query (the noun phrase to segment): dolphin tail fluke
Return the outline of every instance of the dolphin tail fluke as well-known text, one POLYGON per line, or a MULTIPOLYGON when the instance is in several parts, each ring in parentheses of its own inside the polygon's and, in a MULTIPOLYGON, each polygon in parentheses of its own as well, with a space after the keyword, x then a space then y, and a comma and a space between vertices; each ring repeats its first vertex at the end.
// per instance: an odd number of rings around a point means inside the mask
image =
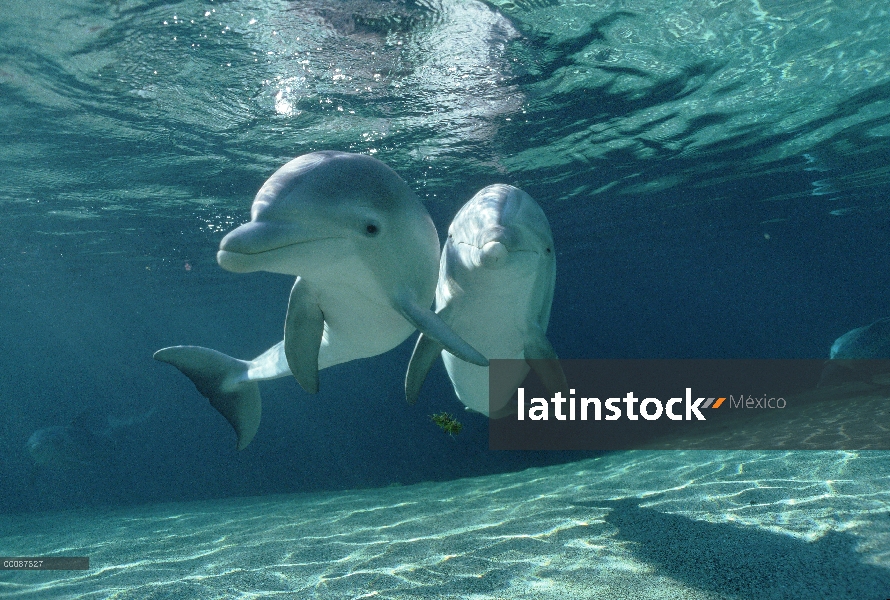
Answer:
POLYGON ((227 419, 237 434, 237 450, 244 449, 251 441, 258 430, 261 414, 261 401, 258 384, 254 381, 247 380, 246 374, 249 363, 231 357, 211 349, 194 346, 178 346, 161 349, 154 354, 154 359, 174 365, 192 381, 199 392, 210 401, 211 405, 227 419))
POLYGON ((445 323, 442 318, 431 310, 420 306, 414 301, 404 299, 399 303, 398 308, 404 317, 422 333, 438 343, 447 351, 462 360, 477 365, 487 367, 489 363, 484 356, 464 340, 445 323))
POLYGON ((561 392, 565 398, 569 396, 569 390, 566 378, 555 351, 542 330, 538 327, 534 327, 531 336, 526 342, 524 350, 524 356, 531 369, 535 372, 550 394, 561 392))
POLYGON ((431 338, 422 333, 418 337, 411 359, 409 363, 405 381, 405 387, 406 399, 409 404, 415 404, 419 396, 424 381, 430 369, 443 350, 443 346, 431 338))

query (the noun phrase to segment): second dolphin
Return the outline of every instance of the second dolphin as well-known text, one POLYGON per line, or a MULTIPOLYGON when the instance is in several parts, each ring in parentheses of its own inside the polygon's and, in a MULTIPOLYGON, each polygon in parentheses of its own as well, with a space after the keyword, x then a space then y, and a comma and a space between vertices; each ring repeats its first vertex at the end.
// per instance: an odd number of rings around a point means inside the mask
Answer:
POLYGON ((432 363, 441 355, 457 396, 467 408, 494 418, 510 415, 514 407, 506 405, 532 367, 548 389, 567 393, 566 381, 555 352, 545 334, 549 321, 555 282, 555 253, 550 226, 540 206, 524 191, 509 185, 497 184, 481 189, 454 217, 441 257, 436 297, 436 312, 451 329, 489 359, 526 359, 515 363, 515 371, 504 377, 503 386, 489 391, 489 368, 453 359, 436 340, 422 332, 416 344, 407 372, 405 385, 407 402, 414 404, 432 363))

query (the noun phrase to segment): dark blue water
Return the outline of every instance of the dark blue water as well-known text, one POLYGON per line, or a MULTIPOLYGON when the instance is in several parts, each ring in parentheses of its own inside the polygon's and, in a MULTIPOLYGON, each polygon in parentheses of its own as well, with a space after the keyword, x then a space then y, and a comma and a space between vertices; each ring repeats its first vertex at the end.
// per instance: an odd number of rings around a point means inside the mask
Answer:
POLYGON ((320 394, 309 397, 289 378, 263 384, 264 414, 260 431, 248 450, 236 452, 232 429, 179 372, 150 358, 155 349, 176 344, 199 344, 248 359, 280 340, 290 278, 226 273, 215 264, 215 252, 223 234, 249 218, 250 201, 266 177, 293 156, 324 149, 369 153, 394 168, 425 202, 442 236, 456 210, 484 185, 503 181, 526 189, 543 206, 555 234, 558 274, 549 338, 565 358, 740 357, 819 358, 843 332, 890 315, 890 70, 886 62, 890 15, 882 3, 618 2, 594 6, 573 2, 357 1, 335 2, 77 2, 8 2, 0 19, 0 198, 4 223, 0 244, 0 509, 16 511, 378 486, 492 473, 569 460, 580 455, 488 452, 486 419, 463 413, 464 432, 452 439, 428 421, 432 412, 461 410, 440 364, 434 369, 419 405, 406 406, 401 385, 414 339, 387 354, 322 371, 320 394), (25 446, 32 431, 81 419, 135 419, 154 408, 151 417, 118 430, 117 449, 96 464, 35 471, 25 446))

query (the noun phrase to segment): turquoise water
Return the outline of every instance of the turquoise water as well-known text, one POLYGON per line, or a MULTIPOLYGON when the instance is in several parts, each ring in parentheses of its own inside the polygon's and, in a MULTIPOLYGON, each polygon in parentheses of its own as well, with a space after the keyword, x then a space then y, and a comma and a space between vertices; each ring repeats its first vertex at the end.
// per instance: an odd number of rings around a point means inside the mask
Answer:
POLYGON ((268 176, 294 156, 325 149, 371 154, 393 168, 423 200, 442 238, 457 209, 485 184, 508 183, 523 188, 541 204, 553 231, 558 275, 548 338, 563 358, 826 358, 834 340, 845 332, 888 316, 890 209, 890 69, 887 62, 890 13, 881 2, 493 2, 432 0, 8 2, 0 13, 0 357, 0 554, 86 554, 93 560, 90 572, 0 573, 0 592, 28 597, 455 597, 501 598, 750 597, 886 598, 889 586, 885 452, 654 452, 608 453, 490 452, 486 418, 463 412, 442 367, 433 368, 418 404, 406 406, 402 384, 414 339, 383 355, 322 370, 319 395, 309 396, 289 378, 263 384, 263 421, 251 447, 237 453, 233 431, 180 373, 151 359, 154 350, 176 344, 199 344, 243 358, 255 356, 280 339, 292 277, 224 272, 214 258, 222 235, 249 219, 250 201, 268 176), (27 440, 50 427, 68 450, 35 465, 27 440), (451 438, 429 421, 438 412, 457 413, 465 429, 451 438))

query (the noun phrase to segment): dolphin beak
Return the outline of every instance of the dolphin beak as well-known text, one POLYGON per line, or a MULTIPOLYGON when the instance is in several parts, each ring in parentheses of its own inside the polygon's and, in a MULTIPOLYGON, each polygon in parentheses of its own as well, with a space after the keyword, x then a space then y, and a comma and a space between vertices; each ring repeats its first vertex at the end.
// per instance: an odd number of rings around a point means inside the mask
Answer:
POLYGON ((301 242, 309 238, 297 226, 290 224, 282 224, 259 221, 252 221, 238 227, 230 232, 221 240, 220 251, 244 254, 257 254, 301 242))
POLYGON ((292 223, 281 224, 262 221, 252 221, 238 227, 230 232, 221 240, 220 249, 217 255, 217 260, 221 267, 229 271, 242 273, 260 270, 259 266, 254 259, 256 255, 314 239, 302 228, 292 223))
POLYGON ((481 265, 486 268, 498 268, 504 265, 509 253, 507 247, 502 243, 498 241, 490 241, 483 246, 479 252, 479 261, 481 265))
POLYGON ((508 259, 511 249, 515 249, 517 241, 515 233, 507 228, 496 228, 488 232, 489 235, 485 236, 480 242, 479 248, 475 258, 476 265, 488 268, 500 268, 504 266, 508 259))

